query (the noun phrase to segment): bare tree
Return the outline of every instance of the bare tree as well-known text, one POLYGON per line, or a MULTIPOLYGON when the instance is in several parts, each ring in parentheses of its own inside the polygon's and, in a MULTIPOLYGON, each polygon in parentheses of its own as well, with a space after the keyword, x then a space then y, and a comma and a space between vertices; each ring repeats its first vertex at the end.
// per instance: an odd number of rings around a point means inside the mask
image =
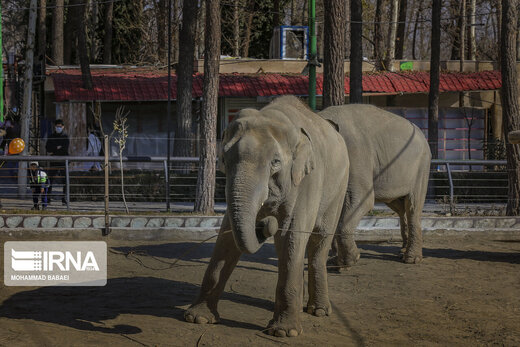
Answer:
POLYGON ((397 29, 396 43, 395 58, 398 59, 403 59, 405 35, 406 28, 407 10, 408 0, 400 0, 399 5, 399 17, 398 21, 399 21, 397 29))
POLYGON ((349 103, 363 103, 362 92, 362 62, 363 58, 362 39, 362 4, 361 0, 351 0, 350 4, 351 36, 350 68, 350 94, 349 103))
POLYGON ((468 40, 468 51, 469 57, 468 55, 469 60, 473 61, 476 60, 476 42, 475 29, 476 23, 475 19, 476 15, 476 0, 470 0, 470 13, 469 17, 468 40))
MULTIPOLYGON (((459 49, 459 53, 460 63, 459 68, 460 72, 464 72, 465 50, 465 37, 466 29, 465 31, 466 25, 466 0, 461 0, 460 9, 460 16, 459 21, 460 25, 459 32, 460 36, 459 41, 460 46, 459 49)), ((465 93, 460 91, 459 96, 459 107, 464 107, 464 101, 465 93)))
POLYGON ((398 0, 391 0, 391 6, 390 10, 391 14, 391 21, 389 25, 388 37, 387 44, 387 52, 385 58, 385 68, 390 71, 393 71, 393 64, 395 56, 395 48, 397 28, 398 12, 398 7, 399 5, 398 0))
POLYGON ((56 0, 53 14, 52 37, 52 57, 54 64, 59 65, 63 65, 64 54, 63 49, 64 51, 64 0, 56 0))
POLYGON ((40 3, 38 17, 38 27, 37 31, 38 33, 38 54, 41 59, 45 62, 46 47, 46 8, 47 10, 46 4, 46 0, 40 0, 40 3))
POLYGON ((92 62, 96 62, 98 54, 98 41, 95 34, 98 24, 98 15, 99 5, 96 0, 90 0, 90 10, 91 14, 90 19, 90 30, 87 31, 87 37, 90 32, 90 58, 92 62))
POLYGON ((104 19, 104 28, 105 32, 104 34, 103 57, 103 64, 112 64, 112 43, 113 21, 113 15, 114 3, 110 1, 106 3, 104 19))
POLYGON ((383 35, 382 20, 383 14, 384 0, 377 0, 376 3, 374 22, 374 33, 373 37, 374 47, 374 54, 375 66, 377 70, 384 70, 384 44, 383 35))
MULTIPOLYGON (((238 0, 234 0, 233 5, 234 6, 233 11, 233 56, 235 57, 239 57, 240 55, 240 18, 239 11, 240 1, 238 0)), ((292 12, 291 15, 292 17, 292 12)))
MULTIPOLYGON (((517 32, 516 27, 518 18, 518 0, 502 0, 502 7, 501 46, 501 64, 502 86, 501 90, 504 130, 505 138, 510 132, 520 130, 520 109, 518 99, 518 84, 516 64, 516 46, 517 32)), ((506 210, 507 215, 520 215, 520 144, 507 143, 506 148, 507 168, 509 185, 508 186, 508 200, 506 210)))
MULTIPOLYGON (((31 111, 32 97, 33 72, 34 50, 34 45, 36 28, 37 14, 37 0, 31 0, 29 12, 29 23, 27 32, 27 36, 25 58, 24 87, 23 94, 23 100, 21 118, 21 137, 28 145, 29 141, 30 126, 32 115, 31 111)), ((27 162, 20 162, 18 173, 18 192, 19 196, 24 197, 26 192, 27 174, 26 176, 27 162)), ((28 147, 27 145, 22 153, 22 155, 27 155, 28 151, 28 147)))
MULTIPOLYGON (((198 7, 196 1, 188 0, 184 0, 183 5, 183 10, 182 26, 179 37, 180 40, 179 45, 179 60, 177 70, 177 100, 176 107, 177 113, 176 128, 174 142, 174 156, 181 157, 187 157, 191 156, 192 124, 192 94, 193 72, 197 19, 198 7)), ((183 166, 184 173, 189 167, 183 166)))
POLYGON ((166 16, 167 12, 167 0, 158 0, 155 6, 156 10, 157 37, 157 41, 158 47, 157 46, 158 62, 165 62, 166 60, 167 49, 166 38, 166 24, 167 20, 166 16))
POLYGON ((430 75, 430 86, 428 112, 428 140, 432 154, 433 159, 438 159, 438 104, 439 96, 440 62, 440 29, 441 7, 441 0, 432 0, 432 21, 431 44, 430 75))
POLYGON ((205 50, 204 73, 203 100, 201 122, 201 131, 203 142, 201 147, 200 160, 197 184, 195 206, 195 212, 210 213, 214 211, 214 199, 216 168, 216 131, 218 100, 219 78, 221 25, 220 18, 220 7, 219 0, 206 0, 205 50))
POLYGON ((73 15, 74 21, 76 22, 77 46, 77 52, 79 57, 81 70, 82 71, 83 87, 86 89, 92 89, 93 87, 91 74, 90 69, 90 64, 88 55, 86 35, 86 3, 82 0, 72 0, 71 3, 74 6, 70 8, 73 15))
POLYGON ((323 107, 325 107, 344 104, 344 98, 345 76, 344 69, 345 47, 345 38, 346 14, 344 2, 341 0, 324 0, 324 9, 329 15, 325 16, 324 31, 324 46, 329 48, 324 51, 324 66, 323 89, 323 107))
POLYGON ((247 11, 245 27, 245 32, 243 41, 242 52, 242 57, 246 58, 249 57, 249 48, 251 40, 252 21, 253 21, 255 5, 256 1, 254 0, 249 0, 249 5, 248 3, 247 11))

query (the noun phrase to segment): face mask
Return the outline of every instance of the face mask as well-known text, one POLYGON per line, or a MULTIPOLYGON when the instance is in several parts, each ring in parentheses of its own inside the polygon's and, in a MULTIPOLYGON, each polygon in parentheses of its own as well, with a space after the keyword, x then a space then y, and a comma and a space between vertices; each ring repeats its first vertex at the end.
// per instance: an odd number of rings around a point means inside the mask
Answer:
POLYGON ((63 127, 56 127, 55 129, 58 134, 62 133, 63 129, 63 127))

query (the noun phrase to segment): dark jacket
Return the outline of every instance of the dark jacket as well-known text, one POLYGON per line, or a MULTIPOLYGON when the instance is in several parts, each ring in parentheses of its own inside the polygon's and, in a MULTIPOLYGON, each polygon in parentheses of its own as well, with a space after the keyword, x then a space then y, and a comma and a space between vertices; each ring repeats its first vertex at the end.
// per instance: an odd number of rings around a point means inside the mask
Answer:
POLYGON ((47 153, 51 153, 56 156, 67 156, 69 147, 69 140, 68 136, 64 133, 59 134, 54 131, 48 139, 46 145, 46 149, 47 153), (58 146, 62 147, 58 149, 58 146))

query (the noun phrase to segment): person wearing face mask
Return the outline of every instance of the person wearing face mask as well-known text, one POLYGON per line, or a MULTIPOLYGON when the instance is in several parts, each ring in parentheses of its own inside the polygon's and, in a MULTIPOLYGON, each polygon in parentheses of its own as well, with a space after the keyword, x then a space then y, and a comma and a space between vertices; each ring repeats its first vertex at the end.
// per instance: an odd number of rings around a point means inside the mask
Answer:
MULTIPOLYGON (((55 121, 55 127, 54 131, 48 139, 46 145, 46 150, 48 155, 57 156, 68 156, 69 140, 68 136, 64 131, 64 122, 59 119, 55 121)), ((57 196, 52 194, 53 186, 56 186, 56 182, 64 182, 63 193, 65 194, 66 189, 65 170, 65 161, 58 161, 56 162, 50 162, 50 167, 48 171, 48 175, 50 179, 51 184, 48 189, 49 202, 50 204, 51 199, 57 196)), ((61 201, 64 205, 67 203, 64 194, 61 201)))

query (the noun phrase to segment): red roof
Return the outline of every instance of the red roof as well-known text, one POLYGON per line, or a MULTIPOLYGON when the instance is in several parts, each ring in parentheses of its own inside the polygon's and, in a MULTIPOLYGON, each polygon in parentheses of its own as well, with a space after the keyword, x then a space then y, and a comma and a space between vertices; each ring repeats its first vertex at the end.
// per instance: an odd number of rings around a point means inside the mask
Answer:
MULTIPOLYGON (((127 71, 102 70, 92 71, 94 90, 87 90, 82 87, 81 73, 77 68, 73 70, 60 70, 50 74, 54 82, 55 98, 57 102, 70 101, 143 101, 166 100, 168 81, 166 73, 162 72, 151 72, 139 70, 133 71, 127 71)), ((308 94, 308 76, 289 74, 220 74, 219 97, 249 97, 285 95, 289 94, 302 96, 308 94)), ((410 93, 427 93, 429 89, 429 72, 379 72, 363 74, 363 93, 387 93, 391 94, 410 93)), ((441 73, 440 82, 440 92, 446 92, 473 91, 478 90, 493 90, 501 88, 501 76, 499 71, 481 71, 483 72, 461 73, 451 72, 441 73)), ((202 97, 203 74, 195 74, 193 82, 193 97, 202 97)), ((322 95, 323 75, 317 74, 317 95, 322 95)), ((176 76, 172 74, 172 99, 176 99, 176 76)), ((350 94, 349 77, 345 76, 345 94, 350 94)))

